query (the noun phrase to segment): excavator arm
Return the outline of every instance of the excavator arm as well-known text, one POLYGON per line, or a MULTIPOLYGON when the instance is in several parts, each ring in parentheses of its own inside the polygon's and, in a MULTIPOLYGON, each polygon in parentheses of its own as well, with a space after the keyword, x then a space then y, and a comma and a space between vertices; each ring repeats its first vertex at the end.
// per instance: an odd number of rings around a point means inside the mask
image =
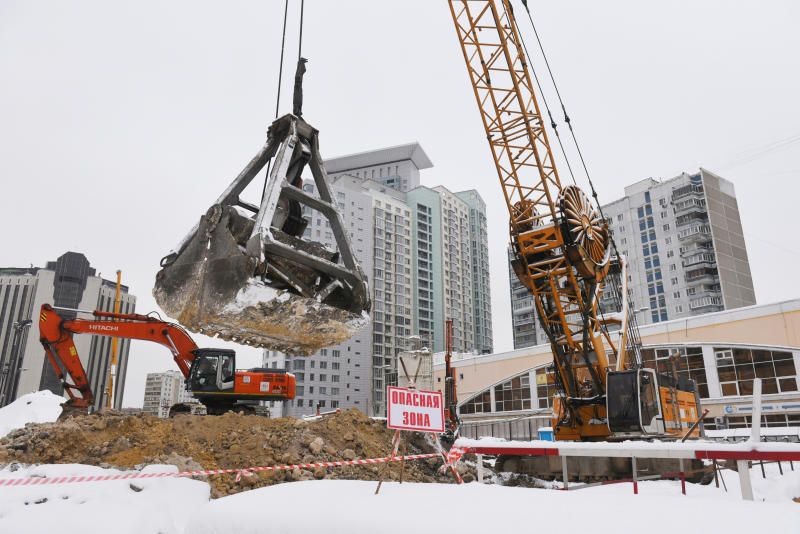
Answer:
POLYGON ((184 376, 188 378, 191 364, 195 357, 194 352, 198 347, 185 330, 178 325, 140 314, 123 314, 99 311, 92 312, 96 320, 79 319, 65 320, 49 304, 44 304, 41 309, 39 325, 40 329, 40 340, 45 350, 46 355, 70 399, 69 404, 76 408, 87 408, 92 405, 94 399, 85 370, 73 341, 73 334, 89 334, 151 341, 167 347, 171 352, 176 363, 184 376))

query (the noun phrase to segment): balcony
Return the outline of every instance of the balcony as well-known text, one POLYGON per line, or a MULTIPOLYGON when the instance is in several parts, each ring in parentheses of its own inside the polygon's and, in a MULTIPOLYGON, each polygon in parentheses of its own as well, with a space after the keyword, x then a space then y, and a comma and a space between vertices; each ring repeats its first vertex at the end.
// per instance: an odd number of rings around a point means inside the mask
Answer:
POLYGON ((694 311, 702 310, 705 311, 710 311, 706 308, 715 308, 722 309, 723 304, 721 296, 706 296, 691 300, 689 304, 690 309, 694 311))
POLYGON ((705 266, 698 268, 686 272, 685 277, 685 281, 690 285, 695 285, 703 283, 719 283, 717 268, 713 267, 709 267, 705 266))
POLYGON ((704 208, 692 211, 690 210, 684 212, 684 214, 676 216, 676 225, 679 227, 685 227, 694 224, 708 224, 708 213, 704 208))
POLYGON ((708 265, 716 265, 716 260, 713 251, 711 252, 703 252, 688 256, 683 260, 683 267, 691 267, 697 265, 703 264, 708 265))
POLYGON ((675 203, 679 199, 690 196, 703 197, 703 186, 696 184, 689 184, 684 186, 677 188, 672 191, 672 202, 675 203))
POLYGON ((689 197, 677 202, 673 201, 673 205, 676 215, 681 215, 696 212, 707 213, 706 202, 704 198, 689 197))
POLYGON ((709 224, 694 224, 681 230, 678 235, 678 239, 683 242, 689 242, 687 243, 706 241, 711 240, 711 229, 709 224))

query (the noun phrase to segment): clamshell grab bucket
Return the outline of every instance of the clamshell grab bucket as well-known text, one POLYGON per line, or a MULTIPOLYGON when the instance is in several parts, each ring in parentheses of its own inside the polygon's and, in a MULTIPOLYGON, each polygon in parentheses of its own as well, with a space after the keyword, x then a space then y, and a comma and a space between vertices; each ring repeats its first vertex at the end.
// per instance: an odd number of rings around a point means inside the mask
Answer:
POLYGON ((173 251, 161 261, 161 269, 157 274, 153 294, 160 307, 189 330, 245 344, 296 354, 310 354, 324 347, 343 342, 367 323, 370 299, 365 275, 355 260, 341 217, 331 196, 330 187, 318 150, 318 132, 299 117, 289 114, 275 121, 269 129, 267 143, 200 219, 198 223, 173 251), (302 237, 308 221, 303 216, 303 205, 316 210, 328 219, 336 244, 336 251, 302 237), (243 201, 238 197, 270 160, 273 160, 260 206, 243 201), (319 197, 303 191, 301 173, 305 167, 310 168, 319 197))

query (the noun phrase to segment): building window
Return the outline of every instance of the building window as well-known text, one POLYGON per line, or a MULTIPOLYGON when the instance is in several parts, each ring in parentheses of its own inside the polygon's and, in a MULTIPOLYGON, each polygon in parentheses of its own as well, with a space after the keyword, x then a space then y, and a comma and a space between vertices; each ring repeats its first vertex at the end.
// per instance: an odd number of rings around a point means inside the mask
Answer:
POLYGON ((701 398, 709 398, 706 373, 703 360, 702 347, 676 347, 674 348, 661 348, 657 349, 647 348, 642 348, 642 362, 645 367, 654 369, 661 375, 673 376, 673 370, 681 378, 694 380, 701 398))
POLYGON ((531 393, 528 373, 514 378, 496 386, 494 390, 495 394, 495 412, 508 411, 514 411, 531 409, 531 393))
POLYGON ((537 394, 537 407, 543 409, 552 408, 553 402, 553 397, 556 391, 554 376, 552 372, 548 372, 546 368, 541 368, 536 370, 535 375, 537 394))
POLYGON ((462 414, 485 413, 490 413, 491 411, 490 392, 487 390, 469 400, 460 406, 459 411, 462 414))
POLYGON ((797 391, 796 370, 791 352, 740 348, 716 348, 715 356, 719 380, 723 396, 753 395, 753 378, 762 378, 762 394, 772 394, 797 391))

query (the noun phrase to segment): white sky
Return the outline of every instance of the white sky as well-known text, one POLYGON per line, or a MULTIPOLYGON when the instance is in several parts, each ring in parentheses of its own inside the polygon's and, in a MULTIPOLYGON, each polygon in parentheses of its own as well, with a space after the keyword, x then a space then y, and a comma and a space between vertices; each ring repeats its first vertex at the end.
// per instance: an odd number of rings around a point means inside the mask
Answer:
MULTIPOLYGON (((119 268, 138 300, 139 313, 157 309, 150 292, 158 263, 261 146, 274 113, 283 1, 48 1, 0 0, 0 217, 2 266, 42 265, 68 250, 81 251, 107 279, 119 268)), ((626 0, 554 2, 529 2, 602 202, 621 198, 624 186, 645 177, 668 178, 701 165, 735 182, 758 302, 763 303, 800 296, 794 268, 800 259, 795 213, 800 171, 800 74, 798 70, 800 4, 793 1, 683 0, 661 3, 626 0)), ((423 184, 478 190, 488 204, 495 350, 512 348, 506 261, 507 215, 446 1, 307 0, 303 52, 310 60, 305 87, 305 118, 321 130, 321 155, 330 157, 418 140, 436 165, 423 173, 423 184)), ((125 405, 141 405, 145 373, 174 368, 168 352, 155 344, 133 342, 125 405)), ((296 49, 298 0, 292 0, 281 113, 289 111, 296 49)), ((241 367, 258 364, 258 350, 239 348, 241 367)), ((519 21, 532 54, 536 45, 518 1, 519 21)), ((543 74, 537 53, 533 64, 543 74)))

